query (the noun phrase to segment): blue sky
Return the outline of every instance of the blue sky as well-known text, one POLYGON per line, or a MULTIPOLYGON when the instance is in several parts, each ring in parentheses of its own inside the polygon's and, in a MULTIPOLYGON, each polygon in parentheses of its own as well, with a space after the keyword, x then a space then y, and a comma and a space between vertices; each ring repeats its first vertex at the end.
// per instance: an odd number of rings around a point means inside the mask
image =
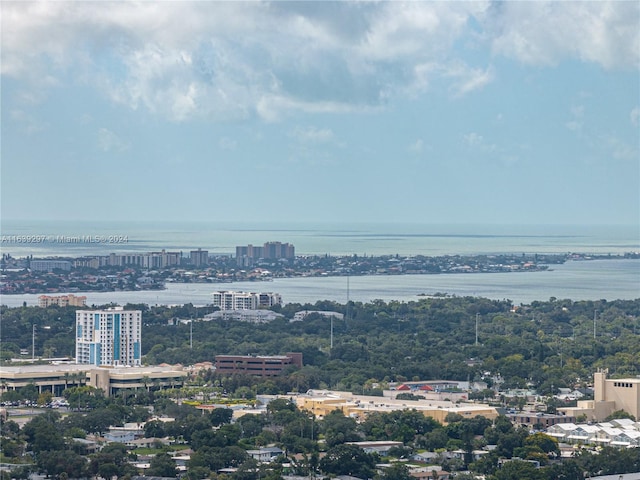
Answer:
POLYGON ((1 213, 3 219, 274 221, 530 224, 640 224, 639 124, 640 120, 640 3, 633 1, 595 2, 73 2, 2 2, 2 114, 1 213))

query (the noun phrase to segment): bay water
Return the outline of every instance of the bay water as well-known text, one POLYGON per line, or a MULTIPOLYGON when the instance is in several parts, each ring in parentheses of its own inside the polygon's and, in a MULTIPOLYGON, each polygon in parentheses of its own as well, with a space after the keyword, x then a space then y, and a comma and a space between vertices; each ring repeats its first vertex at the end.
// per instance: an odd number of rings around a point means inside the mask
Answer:
MULTIPOLYGON (((640 251, 640 235, 636 226, 407 225, 403 224, 254 224, 207 222, 135 223, 123 222, 31 222, 2 221, 2 252, 21 257, 104 255, 113 252, 183 251, 184 255, 197 248, 208 250, 211 255, 233 255, 236 245, 261 245, 269 240, 294 243, 297 255, 424 255, 428 256, 512 253, 565 253, 572 252, 601 255, 619 255, 640 251), (17 235, 46 237, 46 241, 35 243, 12 242, 17 235), (64 241, 83 238, 106 240, 94 242, 64 241), (108 243, 110 236, 119 241, 108 243)), ((640 298, 640 260, 615 258, 584 261, 569 261, 561 265, 552 265, 549 271, 502 273, 418 275, 386 275, 339 277, 316 277, 276 279, 270 282, 245 282, 218 284, 167 284, 165 291, 91 292, 85 294, 89 305, 110 303, 185 304, 205 305, 209 303, 212 291, 224 290, 276 292, 281 294, 285 303, 314 303, 319 300, 331 300, 343 303, 349 300, 367 302, 375 299, 409 301, 436 293, 512 300, 516 304, 548 299, 552 297, 576 300, 607 300, 640 298)), ((2 295, 0 303, 10 306, 37 304, 37 295, 2 295)))

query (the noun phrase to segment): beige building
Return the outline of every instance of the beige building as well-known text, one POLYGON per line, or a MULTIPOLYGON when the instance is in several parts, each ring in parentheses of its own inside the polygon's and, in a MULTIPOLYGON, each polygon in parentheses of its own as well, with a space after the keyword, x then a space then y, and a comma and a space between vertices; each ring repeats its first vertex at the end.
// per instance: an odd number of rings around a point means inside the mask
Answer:
POLYGON ((153 367, 98 367, 90 365, 65 364, 55 365, 44 365, 13 366, 3 367, 0 371, 0 393, 10 390, 16 390, 31 384, 35 385, 40 393, 45 392, 51 392, 55 396, 60 396, 63 390, 70 387, 87 385, 102 389, 106 395, 111 396, 124 389, 163 388, 181 387, 188 374, 181 366, 153 367))
POLYGON ((86 296, 76 296, 72 294, 67 294, 69 295, 53 296, 42 295, 38 297, 38 306, 44 308, 54 305, 63 307, 70 306, 86 306, 86 296))
POLYGON ((349 392, 321 391, 310 391, 305 395, 301 395, 295 398, 298 408, 310 411, 318 418, 322 418, 329 413, 335 410, 341 410, 345 416, 364 418, 372 412, 389 412, 397 410, 414 409, 441 423, 446 424, 445 418, 450 413, 460 414, 465 418, 473 418, 478 415, 492 420, 498 417, 498 413, 495 408, 485 404, 430 400, 400 400, 384 397, 355 395, 349 392))
POLYGON ((578 417, 585 414, 588 420, 600 422, 616 411, 622 410, 635 417, 640 419, 640 378, 612 379, 607 379, 607 370, 599 371, 594 374, 594 400, 579 400, 576 407, 569 407, 557 409, 569 416, 578 417))

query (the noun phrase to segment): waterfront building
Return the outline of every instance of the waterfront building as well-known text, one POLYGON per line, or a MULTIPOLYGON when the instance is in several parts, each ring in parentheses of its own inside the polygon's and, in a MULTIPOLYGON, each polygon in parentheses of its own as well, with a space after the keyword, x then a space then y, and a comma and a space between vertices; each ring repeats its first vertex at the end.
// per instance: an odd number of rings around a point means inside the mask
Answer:
POLYGON ((287 368, 292 365, 301 368, 303 364, 302 353, 287 353, 286 355, 274 356, 251 356, 219 355, 215 355, 216 371, 218 373, 254 375, 264 377, 276 376, 280 374, 287 368))
POLYGON ((207 266, 209 262, 209 254, 207 250, 197 249, 199 250, 194 250, 190 252, 190 264, 196 267, 200 267, 207 266))
POLYGON ((84 268, 97 269, 108 265, 109 256, 90 256, 88 257, 82 257, 74 259, 73 264, 73 268, 84 268))
POLYGON ((70 306, 86 306, 86 296, 76 296, 72 294, 67 295, 55 296, 40 295, 38 299, 38 306, 44 308, 54 305, 63 307, 70 306))
POLYGON ((292 244, 277 242, 267 242, 260 246, 252 246, 254 245, 240 246, 236 246, 236 261, 237 265, 246 267, 251 266, 259 259, 269 260, 286 259, 295 259, 295 248, 292 244))
POLYGON ((255 310, 259 308, 266 308, 282 304, 282 299, 279 294, 270 292, 264 293, 245 292, 225 291, 219 291, 212 294, 212 305, 223 310, 255 310))
MULTIPOLYGON (((74 260, 73 266, 77 268, 98 268, 106 266, 125 267, 129 266, 150 269, 158 269, 179 266, 182 260, 182 252, 168 252, 164 249, 159 252, 137 253, 124 253, 126 254, 112 253, 104 256, 82 257, 74 260)), ((208 252, 204 251, 199 251, 204 255, 206 254, 208 263, 208 252)))
POLYGON ((66 260, 46 260, 31 260, 29 266, 32 271, 37 271, 50 272, 54 270, 58 270, 71 271, 71 262, 66 260))
POLYGON ((103 310, 76 310, 76 364, 89 364, 97 366, 141 366, 141 320, 142 312, 138 310, 125 310, 121 307, 116 307, 103 310))

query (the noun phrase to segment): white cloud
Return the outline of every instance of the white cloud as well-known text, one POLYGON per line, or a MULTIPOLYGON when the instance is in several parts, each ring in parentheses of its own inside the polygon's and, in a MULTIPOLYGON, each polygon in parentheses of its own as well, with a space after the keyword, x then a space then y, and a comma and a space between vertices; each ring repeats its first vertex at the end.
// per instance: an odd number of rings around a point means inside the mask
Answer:
POLYGON ((500 2, 494 4, 486 13, 485 21, 488 28, 485 34, 490 38, 495 52, 517 59, 523 63, 535 65, 553 65, 566 58, 574 58, 587 62, 597 63, 606 68, 637 68, 640 64, 640 3, 633 1, 570 1, 500 2))
POLYGON ((613 134, 608 134, 600 137, 600 142, 604 150, 613 158, 617 160, 637 160, 638 156, 638 150, 625 142, 613 134))
POLYGON ((484 140, 483 136, 475 132, 470 132, 472 133, 465 134, 464 133, 463 138, 466 144, 471 147, 479 146, 484 144, 484 140))
POLYGON ((462 136, 464 142, 468 148, 477 152, 495 154, 499 154, 503 158, 507 158, 501 148, 499 148, 496 144, 488 142, 485 139, 482 135, 475 132, 470 132, 462 136))
POLYGON ((220 138, 218 143, 219 147, 223 150, 235 150, 237 147, 237 141, 233 139, 226 137, 222 137, 224 138, 220 138))
POLYGON ((424 143, 422 139, 417 139, 414 143, 410 144, 408 148, 409 152, 416 154, 419 154, 423 152, 424 148, 424 143))
POLYGON ((286 113, 291 112, 324 113, 344 113, 356 111, 362 111, 373 110, 369 107, 360 107, 343 103, 330 101, 324 102, 301 101, 282 95, 266 95, 259 99, 256 106, 256 110, 259 116, 265 120, 271 122, 279 121, 286 113))
POLYGON ((494 79, 493 68, 481 69, 473 68, 461 63, 457 63, 446 69, 445 75, 449 77, 453 77, 455 80, 451 87, 452 90, 456 96, 463 96, 475 90, 481 89, 494 79))
POLYGON ((630 120, 633 126, 638 127, 640 123, 640 108, 636 107, 631 110, 630 115, 630 120))
POLYGON ((28 113, 23 110, 12 110, 10 113, 12 119, 22 126, 22 127, 26 133, 31 134, 37 133, 46 130, 49 126, 48 124, 44 123, 36 118, 32 115, 28 113))
POLYGON ((565 58, 575 58, 609 67, 638 67, 638 3, 628 2, 351 2, 7 2, 3 4, 1 74, 23 79, 26 86, 50 88, 73 81, 98 87, 112 99, 133 109, 143 109, 179 122, 202 115, 215 119, 236 119, 256 115, 267 121, 276 121, 292 112, 327 113, 376 110, 396 96, 412 96, 429 90, 435 78, 443 81, 454 96, 468 95, 492 82, 497 74, 491 65, 469 65, 464 59, 465 49, 475 50, 490 45, 494 52, 531 64, 553 64, 565 58))
POLYGON ((125 142, 116 134, 108 129, 104 128, 100 128, 98 132, 98 146, 102 151, 107 152, 120 152, 124 151, 129 148, 129 145, 125 142))
POLYGON ((334 141, 334 134, 331 129, 311 127, 298 127, 291 132, 291 136, 295 138, 300 142, 305 143, 328 143, 334 141))
POLYGON ((585 107, 582 105, 573 106, 570 110, 571 115, 572 119, 568 121, 564 124, 570 131, 577 132, 581 132, 584 124, 585 111, 585 107))

